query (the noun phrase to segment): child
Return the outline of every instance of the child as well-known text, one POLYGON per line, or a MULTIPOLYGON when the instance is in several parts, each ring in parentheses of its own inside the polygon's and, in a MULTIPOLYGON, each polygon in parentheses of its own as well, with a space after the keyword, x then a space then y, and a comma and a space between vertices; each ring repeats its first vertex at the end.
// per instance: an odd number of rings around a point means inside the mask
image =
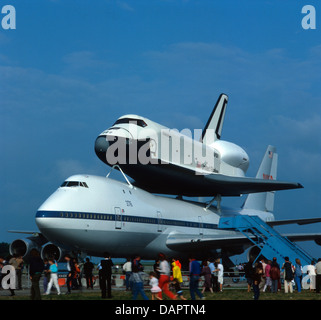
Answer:
POLYGON ((49 262, 50 266, 48 272, 49 270, 50 276, 50 280, 48 285, 47 290, 45 294, 48 295, 50 294, 50 291, 53 284, 54 284, 57 290, 58 295, 60 295, 60 288, 58 282, 58 269, 57 265, 53 259, 49 259, 49 262))
POLYGON ((187 300, 183 295, 183 290, 181 289, 179 280, 176 278, 174 278, 172 283, 176 291, 178 297, 182 300, 187 300))
POLYGON ((158 300, 162 300, 162 298, 158 297, 158 295, 157 294, 162 291, 160 287, 158 285, 158 280, 157 276, 155 272, 150 272, 150 280, 149 284, 152 288, 151 289, 152 296, 152 300, 155 300, 156 297, 158 300))

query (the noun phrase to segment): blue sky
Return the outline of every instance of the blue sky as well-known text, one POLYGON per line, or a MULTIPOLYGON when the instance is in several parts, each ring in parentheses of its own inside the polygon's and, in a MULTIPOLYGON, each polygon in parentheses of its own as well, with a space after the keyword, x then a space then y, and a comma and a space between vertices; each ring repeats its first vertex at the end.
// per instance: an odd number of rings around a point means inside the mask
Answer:
MULTIPOLYGON (((0 188, 0 241, 12 241, 18 236, 6 232, 11 229, 37 230, 34 220, 37 209, 65 178, 76 173, 104 175, 110 170, 94 155, 94 142, 99 133, 111 125, 117 117, 127 113, 139 114, 172 128, 202 129, 220 92, 229 94, 229 102, 221 139, 234 142, 246 150, 251 160, 248 176, 254 176, 268 144, 276 145, 279 155, 278 179, 303 183, 305 189, 277 192, 274 215, 279 219, 321 217, 320 193, 321 189, 321 28, 318 24, 321 6, 319 1, 292 0, 286 1, 194 1, 190 0, 136 1, 110 1, 41 0, 21 1, 7 0, 1 2, 0 7, 8 3, 16 8, 16 30, 0 30, 0 166, 2 182, 0 188), (301 9, 306 4, 315 5, 317 29, 305 31, 300 24, 303 17, 301 9)), ((300 227, 293 225, 277 229, 286 232, 321 232, 320 224, 300 227)), ((312 242, 301 244, 308 252, 321 257, 321 249, 312 242)), ((244 199, 224 199, 224 205, 241 205, 244 199)))

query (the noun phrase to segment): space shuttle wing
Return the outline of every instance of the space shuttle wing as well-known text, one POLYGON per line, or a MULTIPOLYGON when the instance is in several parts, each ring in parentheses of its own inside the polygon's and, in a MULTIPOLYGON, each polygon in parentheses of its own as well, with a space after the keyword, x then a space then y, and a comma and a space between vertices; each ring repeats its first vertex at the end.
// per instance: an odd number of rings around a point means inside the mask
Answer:
POLYGON ((210 175, 205 175, 204 177, 205 181, 209 184, 213 184, 213 188, 217 189, 218 193, 222 195, 229 196, 235 196, 243 194, 272 191, 284 190, 302 188, 304 187, 299 183, 288 182, 273 180, 260 179, 254 178, 240 177, 236 177, 217 174, 212 174, 210 175))

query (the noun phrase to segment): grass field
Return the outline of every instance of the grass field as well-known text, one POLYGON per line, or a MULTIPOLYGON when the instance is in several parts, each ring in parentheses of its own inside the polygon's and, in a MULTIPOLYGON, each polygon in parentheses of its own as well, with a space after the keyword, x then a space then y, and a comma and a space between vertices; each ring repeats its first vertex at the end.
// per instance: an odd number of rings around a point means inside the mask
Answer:
MULTIPOLYGON (((293 301, 296 300, 321 300, 321 294, 305 290, 300 293, 295 292, 286 294, 283 291, 276 294, 268 293, 261 293, 259 300, 289 300, 293 301)), ((206 300, 253 300, 253 293, 243 289, 226 289, 220 293, 213 293, 205 292, 206 300)), ((91 291, 86 289, 82 291, 74 291, 69 295, 65 295, 63 292, 61 295, 53 294, 46 296, 42 295, 42 300, 101 300, 100 290, 91 291)), ((28 291, 22 293, 18 291, 15 297, 10 297, 8 291, 8 295, 1 295, 0 300, 31 300, 28 291)), ((112 300, 131 300, 132 296, 130 292, 119 290, 113 290, 112 293, 113 297, 112 300)), ((188 290, 184 290, 184 297, 190 300, 190 295, 188 290)), ((151 300, 151 295, 148 289, 144 291, 151 300)), ((140 295, 137 299, 141 299, 140 295)), ((166 300, 166 296, 164 296, 164 300, 166 300)))

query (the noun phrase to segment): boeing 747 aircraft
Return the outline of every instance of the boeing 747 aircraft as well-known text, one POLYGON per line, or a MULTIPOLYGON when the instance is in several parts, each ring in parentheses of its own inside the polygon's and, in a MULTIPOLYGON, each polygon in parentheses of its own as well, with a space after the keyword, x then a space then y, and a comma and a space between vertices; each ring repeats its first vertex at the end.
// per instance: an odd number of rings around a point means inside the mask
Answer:
MULTIPOLYGON (((198 258, 202 258, 215 255, 230 256, 241 253, 253 245, 245 235, 236 231, 219 229, 220 218, 243 215, 257 216, 267 223, 277 225, 273 212, 274 192, 249 194, 242 209, 218 208, 212 205, 154 195, 134 186, 130 182, 124 183, 105 177, 86 175, 76 175, 69 178, 41 205, 36 214, 36 224, 41 232, 35 232, 27 238, 15 240, 10 247, 11 254, 18 253, 27 257, 32 248, 36 248, 42 251, 42 257, 54 255, 58 259, 62 257, 64 251, 82 252, 94 256, 102 256, 104 251, 109 251, 113 257, 124 257, 139 254, 145 259, 155 259, 157 253, 161 251, 168 255, 187 257, 190 252, 195 253, 198 258)), ((276 167, 277 155, 274 147, 269 146, 266 152, 257 175, 265 175, 276 177, 276 167)), ((294 241, 315 240, 320 244, 321 234, 288 235, 289 239, 294 241)), ((321 218, 315 219, 292 220, 288 223, 307 223, 320 222, 321 218)), ((279 223, 286 224, 286 220, 279 223)))

